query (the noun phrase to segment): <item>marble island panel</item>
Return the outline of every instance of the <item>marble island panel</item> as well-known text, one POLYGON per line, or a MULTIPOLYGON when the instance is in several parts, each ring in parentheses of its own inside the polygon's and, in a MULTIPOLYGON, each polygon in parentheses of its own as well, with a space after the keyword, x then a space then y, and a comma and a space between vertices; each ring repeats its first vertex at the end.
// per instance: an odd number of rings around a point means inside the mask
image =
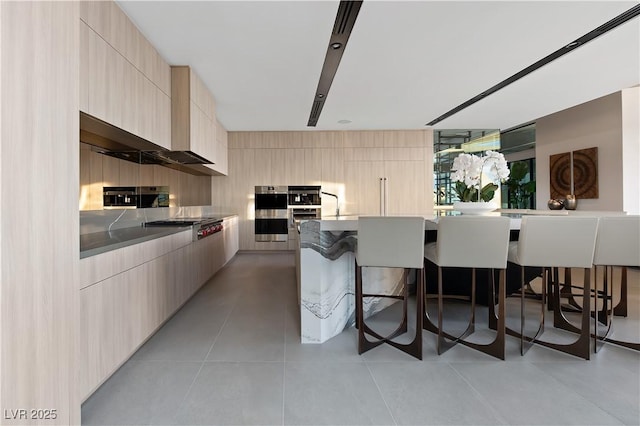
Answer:
MULTIPOLYGON (((298 272, 301 313, 301 343, 321 343, 340 333, 347 327, 354 325, 355 319, 355 255, 357 244, 358 215, 343 215, 339 216, 324 216, 320 219, 304 220, 299 223, 298 272)), ((369 293, 398 294, 402 287, 402 270, 390 268, 363 268, 363 279, 369 293)), ((380 311, 397 301, 385 298, 365 300, 364 315, 368 316, 380 311)), ((431 214, 422 215, 425 219, 425 231, 436 231, 439 216, 431 214)), ((521 215, 503 214, 511 218, 511 230, 519 230, 521 222, 521 215)))
MULTIPOLYGON (((302 221, 300 225, 300 287, 301 335, 301 343, 322 343, 340 333, 346 328, 355 325, 355 253, 357 246, 357 216, 353 219, 331 220, 314 220, 302 221)), ((363 268, 363 279, 367 286, 368 293, 398 294, 402 288, 403 270, 395 268, 363 268)), ((365 317, 378 312, 398 301, 386 298, 368 298, 365 302, 363 309, 365 317)))

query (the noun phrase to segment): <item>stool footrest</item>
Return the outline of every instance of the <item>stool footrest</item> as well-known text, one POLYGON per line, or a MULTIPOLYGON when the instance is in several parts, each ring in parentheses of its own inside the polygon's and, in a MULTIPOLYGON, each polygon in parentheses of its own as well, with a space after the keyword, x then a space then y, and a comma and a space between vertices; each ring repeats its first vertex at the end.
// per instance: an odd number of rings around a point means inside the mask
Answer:
POLYGON ((402 344, 391 340, 400 335, 405 334, 408 330, 408 298, 407 269, 404 270, 403 277, 403 294, 399 295, 379 294, 363 293, 362 288, 362 268, 355 261, 356 273, 356 326, 358 329, 358 353, 361 354, 382 344, 386 343, 410 355, 422 360, 422 345, 423 309, 424 269, 418 269, 416 303, 416 333, 414 338, 409 344, 402 344), (399 300, 403 300, 403 317, 401 322, 397 328, 387 336, 383 336, 371 329, 364 321, 363 300, 366 297, 381 297, 399 300), (378 340, 373 341, 369 340, 366 335, 368 335, 378 340))

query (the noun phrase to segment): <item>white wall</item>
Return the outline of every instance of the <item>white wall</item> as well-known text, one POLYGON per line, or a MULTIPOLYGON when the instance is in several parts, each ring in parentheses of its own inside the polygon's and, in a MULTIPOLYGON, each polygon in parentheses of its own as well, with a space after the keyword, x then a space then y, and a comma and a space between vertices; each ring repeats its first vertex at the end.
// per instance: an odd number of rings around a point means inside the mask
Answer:
POLYGON ((640 87, 634 87, 622 91, 622 138, 623 160, 623 209, 630 214, 640 214, 640 87))
POLYGON ((578 199, 578 210, 623 210, 623 144, 621 91, 541 118, 536 121, 536 171, 537 193, 536 203, 539 209, 545 209, 550 193, 549 156, 555 154, 593 147, 598 147, 598 167, 599 199, 578 199))

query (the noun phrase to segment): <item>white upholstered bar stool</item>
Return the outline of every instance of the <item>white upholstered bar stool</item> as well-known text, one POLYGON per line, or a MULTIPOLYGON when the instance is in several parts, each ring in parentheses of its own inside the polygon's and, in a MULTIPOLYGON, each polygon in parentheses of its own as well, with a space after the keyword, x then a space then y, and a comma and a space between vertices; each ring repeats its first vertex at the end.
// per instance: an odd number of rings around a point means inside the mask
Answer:
MULTIPOLYGON (((504 360, 505 356, 505 308, 506 290, 505 281, 510 228, 510 218, 495 216, 449 216, 440 218, 437 225, 437 242, 425 245, 425 258, 438 267, 438 314, 437 327, 431 321, 426 309, 424 323, 427 330, 437 333, 438 337, 437 348, 439 355, 458 343, 504 360), (443 316, 444 308, 444 295, 446 291, 446 284, 443 280, 443 268, 462 268, 471 269, 471 314, 466 330, 458 336, 454 336, 444 330, 443 316), (491 343, 485 344, 470 342, 464 339, 475 331, 475 303, 476 269, 499 270, 498 301, 498 311, 497 318, 489 318, 489 323, 497 322, 496 337, 491 343)), ((494 303, 495 297, 494 279, 491 274, 488 284, 492 289, 489 303, 494 303)), ((494 309, 490 309, 490 315, 495 315, 494 309)))
POLYGON ((388 344, 419 359, 422 359, 422 331, 424 288, 424 238, 425 221, 424 217, 371 217, 361 216, 358 220, 356 262, 356 325, 358 329, 358 352, 361 354, 384 343, 388 344), (403 321, 395 331, 386 336, 382 336, 370 328, 364 321, 363 298, 390 298, 402 300, 403 304, 403 321), (374 294, 363 291, 362 272, 362 267, 375 267, 404 268, 403 295, 381 294, 374 294), (413 340, 408 345, 391 340, 407 331, 407 306, 408 296, 407 269, 417 269, 416 296, 416 332, 413 340), (374 341, 367 339, 366 334, 378 339, 374 341))
POLYGON ((594 291, 594 309, 596 313, 594 317, 594 351, 597 351, 598 340, 609 342, 640 351, 640 342, 630 342, 608 337, 611 330, 612 320, 610 313, 621 316, 627 316, 627 267, 640 267, 640 215, 628 216, 604 216, 599 219, 598 231, 593 262, 597 281, 599 265, 604 267, 602 291, 594 291), (621 267, 620 288, 620 303, 614 308, 609 307, 609 301, 613 302, 612 292, 613 282, 613 270, 616 266, 621 267), (599 323, 603 323, 607 328, 603 335, 598 335, 599 323), (598 311, 599 301, 601 297, 602 309, 598 311))
MULTIPOLYGON (((581 304, 577 302, 574 296, 574 291, 582 289, 581 283, 573 283, 572 272, 571 268, 564 268, 564 279, 561 283, 558 268, 554 268, 553 273, 553 286, 557 283, 560 287, 559 291, 553 293, 553 297, 549 297, 547 301, 548 309, 554 311, 554 327, 561 328, 570 331, 579 332, 579 328, 571 324, 564 315, 564 312, 581 312, 582 308, 581 304)), ((623 211, 598 211, 576 210, 567 210, 568 216, 611 217, 623 217, 628 214, 623 211)), ((626 316, 627 308, 627 293, 625 284, 619 303, 614 309, 614 315, 626 316)), ((593 286, 592 291, 597 291, 597 274, 593 286)), ((604 319, 602 312, 599 316, 604 319)), ((593 310, 598 309, 595 306, 593 310)))
MULTIPOLYGON (((521 341, 521 355, 525 353, 533 343, 536 343, 589 360, 590 329, 589 325, 591 287, 590 282, 590 273, 593 260, 598 222, 597 217, 544 216, 525 216, 522 218, 519 241, 510 243, 508 261, 521 267, 520 316, 520 332, 507 328, 507 333, 519 337, 521 341), (544 319, 547 282, 552 268, 584 268, 583 300, 578 339, 574 343, 562 344, 544 341, 537 339, 544 330, 544 319), (525 293, 524 266, 543 267, 542 301, 538 328, 534 336, 525 336, 525 293)), ((559 289, 556 282, 554 293, 558 293, 559 289)))

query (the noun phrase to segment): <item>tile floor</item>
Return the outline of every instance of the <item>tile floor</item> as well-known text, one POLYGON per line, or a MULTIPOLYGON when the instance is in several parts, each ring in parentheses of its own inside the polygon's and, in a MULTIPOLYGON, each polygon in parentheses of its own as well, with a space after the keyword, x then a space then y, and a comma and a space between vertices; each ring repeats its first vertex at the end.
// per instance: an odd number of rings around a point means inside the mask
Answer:
MULTIPOLYGON (((322 345, 300 345, 299 340, 299 318, 296 297, 294 259, 292 254, 246 254, 238 255, 214 277, 101 387, 82 406, 82 423, 88 425, 160 424, 221 425, 251 424, 256 425, 466 425, 474 424, 553 425, 640 425, 640 354, 608 344, 586 361, 535 345, 523 358, 519 353, 518 340, 508 337, 507 361, 500 361, 460 345, 439 356, 435 353, 435 336, 424 331, 424 360, 419 361, 386 345, 376 348, 361 356, 357 354, 355 329, 349 329, 322 345)), ((640 305, 639 272, 631 271, 632 305, 640 305)), ((638 335, 639 317, 621 320, 619 328, 638 335)), ((382 316, 375 321, 383 328, 389 319, 382 316)), ((394 316, 392 308, 386 316, 394 316)))

